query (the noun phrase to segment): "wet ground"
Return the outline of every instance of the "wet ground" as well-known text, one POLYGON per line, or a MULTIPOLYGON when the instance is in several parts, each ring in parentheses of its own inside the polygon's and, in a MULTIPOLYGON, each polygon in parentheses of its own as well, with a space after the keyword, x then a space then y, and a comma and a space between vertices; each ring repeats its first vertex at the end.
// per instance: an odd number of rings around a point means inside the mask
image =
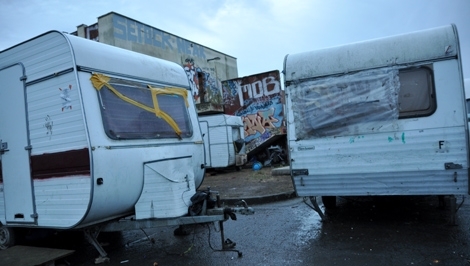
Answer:
MULTIPOLYGON (((439 209, 437 197, 356 197, 354 198, 341 198, 336 209, 326 212, 327 220, 321 221, 318 214, 309 207, 309 202, 299 198, 273 203, 252 206, 256 212, 253 216, 237 216, 237 221, 228 221, 224 223, 225 237, 236 243, 235 249, 242 253, 241 257, 236 251, 220 252, 221 238, 218 225, 210 224, 189 227, 190 235, 183 237, 173 237, 174 227, 168 227, 103 234, 99 238, 111 259, 110 265, 298 265, 470 265, 469 233, 470 227, 470 203, 458 198, 459 209, 454 223, 450 223, 449 210, 439 209)), ((75 253, 59 263, 66 265, 94 265, 93 260, 99 254, 82 237, 72 234, 59 234, 40 241, 40 245, 76 249, 75 253)))
POLYGON ((273 175, 273 169, 281 168, 279 166, 277 167, 264 167, 259 170, 255 171, 250 167, 245 167, 238 170, 231 169, 217 170, 212 169, 207 171, 200 189, 205 189, 209 187, 214 190, 219 192, 221 199, 244 199, 284 193, 294 192, 293 184, 290 175, 273 175))

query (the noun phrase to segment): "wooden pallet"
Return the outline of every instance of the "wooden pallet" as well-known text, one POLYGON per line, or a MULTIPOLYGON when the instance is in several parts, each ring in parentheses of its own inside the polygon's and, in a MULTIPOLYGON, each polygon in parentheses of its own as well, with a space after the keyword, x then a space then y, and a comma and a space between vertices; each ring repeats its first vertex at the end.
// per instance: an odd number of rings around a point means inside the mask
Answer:
POLYGON ((73 253, 75 250, 56 249, 39 247, 25 246, 18 245, 9 248, 5 250, 0 251, 0 265, 32 266, 39 265, 50 266, 54 266, 56 260, 63 258, 73 253))

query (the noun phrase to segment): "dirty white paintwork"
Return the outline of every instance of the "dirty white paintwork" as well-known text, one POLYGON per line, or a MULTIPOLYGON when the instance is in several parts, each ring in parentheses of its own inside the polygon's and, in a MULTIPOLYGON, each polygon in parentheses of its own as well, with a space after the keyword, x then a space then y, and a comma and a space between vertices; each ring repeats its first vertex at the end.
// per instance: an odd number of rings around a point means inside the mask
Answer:
MULTIPOLYGON (((29 227, 70 228, 78 228, 134 213, 142 208, 135 206, 139 199, 153 200, 155 210, 173 208, 178 211, 155 213, 159 218, 181 216, 183 207, 187 210, 188 199, 202 182, 204 174, 204 154, 202 138, 193 101, 190 96, 188 111, 192 124, 193 136, 180 140, 176 138, 158 139, 112 140, 104 134, 99 101, 97 94, 90 81, 91 74, 97 72, 138 81, 149 84, 189 89, 189 85, 185 72, 179 65, 148 56, 53 31, 42 35, 3 51, 0 55, 0 69, 13 64, 20 63, 24 66, 26 78, 25 83, 27 114, 23 122, 28 123, 28 139, 31 145, 30 155, 38 155, 87 148, 90 154, 91 175, 75 175, 33 180, 30 200, 36 215, 29 227), (180 180, 182 174, 189 176, 182 192, 166 183, 158 184, 158 191, 174 190, 162 201, 152 198, 152 184, 156 184, 153 177, 143 176, 146 171, 144 165, 153 165, 155 161, 160 163, 159 167, 165 167, 165 176, 180 180), (172 160, 178 161, 185 157, 183 168, 172 160), (98 184, 98 179, 103 180, 102 184, 98 184)), ((16 209, 20 202, 5 202, 6 187, 6 182, 0 184, 0 223, 24 227, 24 223, 9 223, 6 219, 5 205, 16 209)), ((21 164, 7 165, 3 164, 3 168, 20 169, 25 167, 21 164)), ((142 211, 146 212, 147 205, 145 201, 142 211)), ((9 100, 2 99, 3 103, 9 100)))
POLYGON ((287 55, 284 62, 285 76, 285 81, 301 80, 307 78, 313 78, 353 72, 360 70, 377 68, 397 65, 416 64, 414 63, 455 57, 459 52, 459 44, 457 36, 456 28, 451 26, 446 26, 439 28, 426 30, 417 32, 361 42, 319 50, 287 55))
POLYGON ((470 97, 470 78, 466 78, 464 81, 465 90, 466 98, 469 99, 470 97))
POLYGON ((191 158, 187 157, 168 161, 161 161, 151 162, 144 164, 144 187, 141 195, 135 206, 136 212, 136 219, 158 218, 165 217, 177 217, 187 214, 188 208, 191 204, 190 198, 194 195, 195 190, 194 183, 194 176, 192 172, 187 170, 191 168, 191 158))
POLYGON ((33 223, 35 210, 34 211, 32 184, 31 178, 29 177, 30 171, 29 154, 25 147, 29 146, 26 118, 26 113, 25 92, 23 89, 23 83, 20 79, 24 74, 24 69, 21 63, 6 67, 0 70, 0 81, 3 87, 0 91, 0 99, 2 99, 0 106, 0 112, 1 116, 0 123, 0 142, 7 146, 1 158, 4 190, 4 197, 5 205, 0 207, 4 207, 5 211, 4 221, 10 222, 33 223), (7 167, 15 164, 21 165, 23 167, 7 167))
MULTIPOLYGON (((234 142, 238 139, 244 139, 244 132, 243 123, 241 117, 223 114, 218 114, 214 115, 210 115, 200 116, 199 119, 201 130, 204 136, 206 165, 209 168, 228 167, 236 164, 236 155, 239 154, 235 152, 234 142)), ((244 153, 243 149, 240 153, 240 155, 244 153)))
POLYGON ((360 43, 324 50, 286 56, 285 67, 286 93, 286 106, 288 117, 288 136, 292 175, 296 191, 299 196, 399 195, 433 195, 468 194, 468 127, 466 121, 463 81, 456 28, 451 26, 431 30, 360 43), (354 71, 364 71, 375 68, 417 66, 432 65, 437 105, 436 111, 428 116, 381 121, 381 127, 372 127, 360 122, 351 126, 351 132, 298 139, 297 134, 299 119, 294 113, 293 91, 301 91, 306 81, 331 75, 331 79, 341 80, 345 75, 339 74, 354 71), (452 169, 445 169, 445 163, 459 164, 462 168, 452 169))

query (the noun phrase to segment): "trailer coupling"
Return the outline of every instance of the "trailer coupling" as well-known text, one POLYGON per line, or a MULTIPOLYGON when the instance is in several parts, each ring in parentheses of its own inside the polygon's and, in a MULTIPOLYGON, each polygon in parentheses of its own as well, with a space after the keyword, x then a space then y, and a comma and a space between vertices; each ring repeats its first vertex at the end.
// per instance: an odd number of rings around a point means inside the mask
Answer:
POLYGON ((211 191, 209 187, 206 191, 198 192, 191 198, 192 203, 186 216, 171 218, 137 220, 134 216, 127 217, 117 220, 107 222, 102 224, 84 228, 83 231, 89 243, 93 245, 99 253, 99 257, 95 259, 95 264, 105 263, 110 261, 107 254, 98 241, 97 238, 100 232, 107 232, 133 230, 140 230, 159 227, 170 226, 179 226, 174 231, 174 235, 183 235, 187 234, 184 227, 189 225, 213 223, 218 222, 222 243, 222 249, 213 251, 226 251, 237 252, 239 257, 243 256, 241 251, 234 249, 236 243, 229 239, 225 239, 223 223, 228 220, 237 220, 236 214, 247 215, 254 215, 254 209, 247 204, 244 200, 237 202, 234 207, 222 207, 220 203, 219 193, 216 191, 211 191))

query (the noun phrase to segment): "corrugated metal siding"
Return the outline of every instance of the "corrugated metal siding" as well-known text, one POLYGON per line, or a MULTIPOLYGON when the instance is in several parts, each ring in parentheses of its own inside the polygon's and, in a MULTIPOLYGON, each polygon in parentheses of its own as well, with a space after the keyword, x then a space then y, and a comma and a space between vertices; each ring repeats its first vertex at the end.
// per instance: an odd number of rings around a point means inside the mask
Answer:
POLYGON ((304 176, 302 182, 300 176, 294 177, 296 188, 300 195, 346 195, 371 194, 378 195, 386 193, 399 194, 463 194, 467 192, 467 185, 466 168, 468 167, 466 158, 467 154, 466 147, 458 145, 465 142, 465 127, 444 128, 397 132, 363 135, 351 137, 324 138, 308 141, 290 142, 292 163, 291 164, 292 169, 308 169, 310 176, 304 176), (462 165, 463 169, 458 170, 458 182, 453 182, 453 176, 454 170, 445 170, 444 164, 449 162, 462 165), (439 140, 446 140, 439 150, 439 140), (425 186, 423 182, 430 182, 425 186))
POLYGON ((29 82, 45 76, 53 74, 63 70, 71 68, 73 66, 72 55, 70 48, 66 39, 59 32, 54 32, 40 36, 31 41, 0 53, 0 67, 9 65, 20 62, 25 66, 27 78, 26 82, 29 82))
POLYGON ((229 165, 229 153, 234 151, 229 149, 229 145, 233 146, 231 136, 227 130, 231 127, 223 124, 215 125, 209 123, 209 140, 211 159, 211 167, 225 167, 229 165))
POLYGON ((288 82, 300 79, 319 77, 329 75, 346 73, 366 69, 377 68, 394 65, 402 65, 406 64, 453 57, 458 57, 459 50, 457 31, 453 25, 450 25, 442 27, 367 41, 319 50, 300 53, 286 56, 284 63, 285 80, 288 82))
POLYGON ((243 124, 240 117, 220 114, 222 115, 200 116, 199 121, 204 122, 204 126, 208 125, 208 140, 206 144, 209 146, 209 155, 205 155, 210 156, 209 163, 210 161, 209 167, 226 167, 235 164, 235 151, 233 142, 234 140, 232 131, 234 126, 238 130, 242 130, 243 124))
MULTIPOLYGON (((85 133, 85 127, 82 112, 82 106, 79 96, 78 87, 74 71, 70 73, 27 86, 27 101, 30 137, 33 155, 87 147, 87 141, 85 133)), ((74 67, 71 48, 68 42, 60 32, 50 32, 0 53, 0 68, 16 63, 24 64, 26 77, 26 83, 31 82, 74 67)))
POLYGON ((389 195, 463 195, 467 194, 467 169, 460 169, 449 171, 425 171, 403 172, 387 172, 349 174, 323 175, 298 176, 294 177, 294 182, 296 191, 299 196, 346 196, 389 195), (454 172, 457 172, 457 182, 454 182, 454 172))
POLYGON ((211 144, 210 148, 210 152, 212 159, 211 167, 226 167, 230 165, 229 158, 230 149, 229 151, 227 143, 220 143, 218 144, 211 144))
POLYGON ((195 193, 194 180, 194 176, 191 170, 191 158, 186 158, 182 159, 166 160, 150 163, 144 164, 144 185, 141 196, 135 206, 136 219, 159 218, 168 218, 181 216, 187 214, 190 203, 190 199, 195 193))
POLYGON ((90 176, 78 177, 62 178, 55 178, 44 180, 34 180, 34 190, 36 202, 36 209, 38 216, 38 226, 45 227, 67 228, 76 225, 84 216, 87 210, 90 197, 91 185, 90 176))
POLYGON ((27 87, 30 138, 32 147, 32 155, 84 148, 88 146, 87 143, 86 132, 82 110, 82 105, 79 97, 78 86, 73 72, 42 82, 27 87))

